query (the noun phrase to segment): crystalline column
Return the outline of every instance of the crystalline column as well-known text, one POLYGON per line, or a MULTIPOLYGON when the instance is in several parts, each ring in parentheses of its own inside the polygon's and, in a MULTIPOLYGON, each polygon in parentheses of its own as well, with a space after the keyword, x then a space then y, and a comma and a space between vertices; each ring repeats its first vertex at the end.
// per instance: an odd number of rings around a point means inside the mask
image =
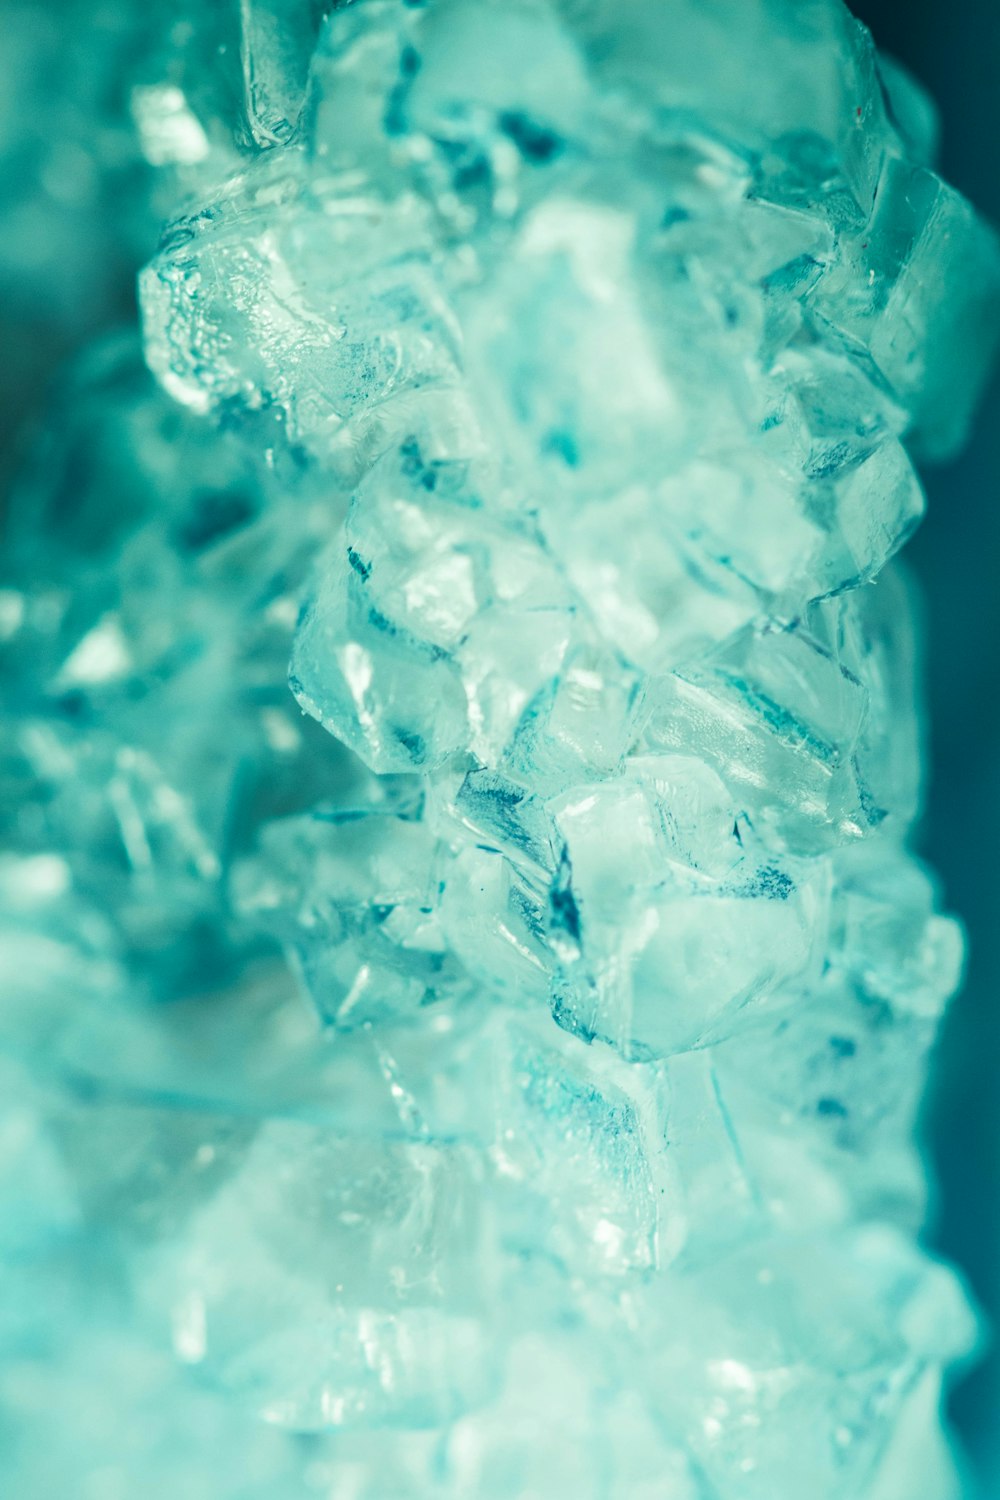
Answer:
MULTIPOLYGON (((939 1415, 942 1372, 971 1346, 972 1321, 955 1278, 918 1247, 926 1193, 913 1122, 935 1028, 961 968, 961 938, 908 845, 921 779, 910 583, 891 559, 922 511, 911 453, 944 454, 961 440, 994 340, 1000 272, 994 239, 933 172, 930 109, 835 0, 362 0, 332 9, 250 2, 240 8, 246 123, 241 168, 174 219, 141 282, 146 360, 167 395, 148 389, 121 348, 71 397, 84 490, 80 599, 34 581, 13 632, 27 683, 7 775, 44 782, 45 817, 17 820, 9 907, 21 911, 18 995, 6 1027, 45 1206, 32 1235, 98 1235, 128 1289, 103 1318, 110 1390, 130 1360, 176 1358, 161 1384, 168 1412, 202 1393, 262 1444, 263 1495, 476 1500, 890 1500, 957 1493, 939 1415), (110 480, 132 499, 113 524, 90 521, 110 480), (263 1442, 261 1423, 311 1439, 313 1458, 263 1442), (109 475, 108 449, 134 452, 134 473, 109 475)), ((60 466, 49 455, 27 482, 28 512, 58 514, 60 466)), ((207 1438, 190 1458, 197 1483, 220 1461, 207 1438)), ((38 1376, 56 1383, 86 1357, 75 1349, 38 1376)), ((23 584, 37 543, 28 524, 18 545, 23 584)))

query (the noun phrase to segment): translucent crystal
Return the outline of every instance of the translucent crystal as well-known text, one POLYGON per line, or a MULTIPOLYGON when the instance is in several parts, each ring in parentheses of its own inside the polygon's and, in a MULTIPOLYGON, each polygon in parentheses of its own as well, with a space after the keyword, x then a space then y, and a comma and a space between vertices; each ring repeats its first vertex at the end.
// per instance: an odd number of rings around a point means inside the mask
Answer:
MULTIPOLYGON (((927 1188, 913 1127, 936 1028, 962 968, 962 938, 910 848, 922 767, 912 588, 893 557, 922 512, 912 454, 950 452, 962 438, 998 329, 1000 258, 992 235, 933 173, 934 113, 836 0, 355 0, 247 0, 215 10, 128 6, 96 49, 121 101, 110 143, 93 145, 95 192, 77 211, 101 252, 115 195, 126 195, 135 238, 170 214, 140 284, 143 335, 105 338, 71 370, 12 489, 0 615, 3 673, 0 1076, 1 1474, 12 1495, 275 1500, 784 1500, 954 1500, 957 1481, 940 1413, 943 1378, 977 1337, 958 1279, 919 1248, 927 1188)), ((89 87, 72 86, 66 116, 97 111, 89 87)))

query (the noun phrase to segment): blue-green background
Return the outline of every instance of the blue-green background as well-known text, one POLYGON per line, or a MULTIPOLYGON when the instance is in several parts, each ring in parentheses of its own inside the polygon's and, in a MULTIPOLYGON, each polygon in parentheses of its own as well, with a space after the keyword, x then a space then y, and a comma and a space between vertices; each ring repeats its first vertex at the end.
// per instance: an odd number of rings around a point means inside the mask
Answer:
MULTIPOLYGON (((967 983, 948 1020, 926 1126, 940 1181, 934 1243, 961 1265, 993 1324, 1000 1330, 1000 1093, 996 1079, 1000 1039, 1000 748, 1000 650, 1000 385, 995 374, 969 447, 956 462, 925 474, 930 511, 908 554, 922 577, 927 605, 927 659, 932 765, 922 848, 943 877, 947 902, 963 917, 970 937, 967 983)), ((880 46, 902 60, 930 91, 942 112, 942 172, 1000 226, 1000 0, 855 0, 853 10, 870 26, 880 46)), ((991 1498, 1000 1496, 1000 1352, 994 1343, 988 1358, 953 1390, 953 1413, 991 1498)))

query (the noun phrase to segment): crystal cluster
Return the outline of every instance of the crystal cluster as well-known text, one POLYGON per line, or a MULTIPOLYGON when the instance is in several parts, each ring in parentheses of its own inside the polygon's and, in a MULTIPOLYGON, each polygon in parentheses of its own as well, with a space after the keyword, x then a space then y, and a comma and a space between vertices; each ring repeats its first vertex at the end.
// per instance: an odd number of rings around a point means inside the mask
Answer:
POLYGON ((130 101, 90 212, 99 236, 116 195, 138 229, 172 204, 170 222, 140 281, 143 335, 105 339, 70 372, 11 496, 0 620, 4 691, 0 1081, 0 1474, 12 1496, 166 1500, 950 1500, 958 1491, 939 1417, 942 1371, 973 1344, 974 1324, 954 1276, 918 1248, 926 1191, 913 1123, 936 1025, 961 969, 961 938, 908 845, 921 779, 911 587, 892 559, 923 505, 910 455, 948 453, 962 438, 995 335, 1000 274, 994 238, 932 170, 934 120, 927 102, 835 0, 362 0, 241 0, 239 7, 133 8, 105 63, 130 101))

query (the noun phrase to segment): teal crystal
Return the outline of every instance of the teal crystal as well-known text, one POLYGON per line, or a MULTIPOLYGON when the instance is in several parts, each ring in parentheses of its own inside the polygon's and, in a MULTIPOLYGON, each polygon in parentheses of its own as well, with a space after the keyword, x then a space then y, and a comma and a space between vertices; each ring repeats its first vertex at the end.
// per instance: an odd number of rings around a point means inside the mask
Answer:
POLYGON ((140 278, 142 331, 107 334, 71 365, 11 486, 0 613, 4 708, 0 880, 0 1477, 19 1500, 954 1500, 963 1492, 940 1413, 946 1371, 976 1344, 976 1321, 955 1275, 920 1248, 927 1189, 914 1123, 938 1022, 961 974, 962 938, 908 844, 922 793, 913 589, 893 556, 921 516, 914 457, 948 455, 962 442, 1000 323, 1000 256, 993 236, 933 171, 934 111, 836 0, 242 0, 220 5, 66 3, 62 30, 31 4, 12 8, 12 89, 79 55, 49 123, 11 102, 0 145, 4 192, 46 250, 19 260, 17 235, 0 248, 0 284, 28 306, 51 281, 53 338, 80 330, 74 279, 55 264, 68 235, 80 246, 75 274, 147 253, 154 225, 169 220, 140 278), (43 163, 33 194, 16 164, 43 163))

